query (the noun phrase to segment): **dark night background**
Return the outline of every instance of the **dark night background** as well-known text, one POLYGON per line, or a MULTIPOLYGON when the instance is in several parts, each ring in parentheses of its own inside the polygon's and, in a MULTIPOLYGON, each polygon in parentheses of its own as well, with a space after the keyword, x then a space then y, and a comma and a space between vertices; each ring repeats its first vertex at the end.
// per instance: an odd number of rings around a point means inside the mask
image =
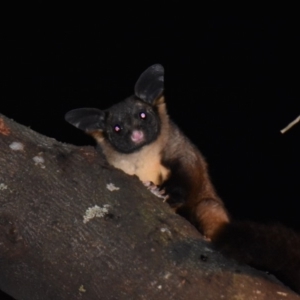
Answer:
POLYGON ((80 107, 91 107, 106 108, 132 94, 135 82, 142 71, 152 64, 161 63, 165 68, 165 93, 170 116, 198 147, 207 159, 213 183, 234 218, 255 220, 262 222, 280 222, 300 231, 300 224, 298 207, 300 198, 299 173, 300 169, 300 123, 283 135, 279 131, 300 114, 299 69, 299 42, 298 20, 292 16, 268 15, 251 17, 230 15, 192 16, 179 10, 175 13, 154 17, 150 14, 132 18, 124 13, 123 17, 110 16, 103 12, 97 17, 91 17, 89 21, 78 18, 61 20, 47 18, 14 20, 2 27, 0 64, 1 82, 0 112, 18 122, 59 141, 79 145, 94 144, 94 141, 64 121, 64 114, 69 110, 80 107))

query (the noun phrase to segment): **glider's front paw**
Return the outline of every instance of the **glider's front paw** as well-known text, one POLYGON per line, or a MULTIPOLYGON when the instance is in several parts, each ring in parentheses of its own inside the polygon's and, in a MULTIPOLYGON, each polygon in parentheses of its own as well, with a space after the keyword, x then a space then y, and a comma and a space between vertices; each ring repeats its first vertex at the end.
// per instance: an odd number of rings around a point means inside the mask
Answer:
POLYGON ((163 199, 163 202, 167 201, 167 200, 169 197, 166 193, 164 189, 159 189, 161 188, 153 183, 154 182, 148 181, 143 182, 143 183, 147 189, 151 192, 156 196, 163 199))

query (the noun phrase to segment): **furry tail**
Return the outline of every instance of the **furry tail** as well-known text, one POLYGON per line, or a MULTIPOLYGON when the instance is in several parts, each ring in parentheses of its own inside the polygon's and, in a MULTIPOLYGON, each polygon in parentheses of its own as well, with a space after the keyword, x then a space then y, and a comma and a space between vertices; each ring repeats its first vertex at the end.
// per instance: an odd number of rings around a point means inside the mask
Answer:
POLYGON ((227 225, 214 237, 213 242, 216 248, 222 253, 227 256, 235 259, 240 262, 245 263, 259 269, 270 272, 280 280, 298 293, 300 293, 300 235, 294 231, 281 225, 268 225, 251 222, 234 222, 227 225))

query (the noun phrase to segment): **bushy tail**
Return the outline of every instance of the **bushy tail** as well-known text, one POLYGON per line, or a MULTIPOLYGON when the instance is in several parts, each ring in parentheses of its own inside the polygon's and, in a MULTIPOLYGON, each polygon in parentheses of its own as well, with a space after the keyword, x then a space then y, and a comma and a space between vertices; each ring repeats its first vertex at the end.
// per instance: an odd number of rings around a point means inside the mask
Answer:
POLYGON ((235 259, 240 262, 245 263, 259 269, 272 273, 280 280, 298 293, 300 293, 300 235, 294 231, 281 225, 277 224, 272 225, 260 224, 253 222, 232 222, 227 225, 218 233, 213 240, 215 247, 222 253, 227 256, 235 259))

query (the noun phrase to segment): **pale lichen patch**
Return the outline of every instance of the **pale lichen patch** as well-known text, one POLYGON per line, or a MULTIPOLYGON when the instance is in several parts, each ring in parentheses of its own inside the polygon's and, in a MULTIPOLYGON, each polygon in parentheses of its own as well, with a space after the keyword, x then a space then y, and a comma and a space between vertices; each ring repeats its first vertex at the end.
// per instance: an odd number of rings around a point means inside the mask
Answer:
POLYGON ((98 207, 100 206, 96 205, 87 209, 83 218, 83 223, 85 223, 85 224, 91 220, 92 219, 96 217, 101 218, 108 214, 109 212, 108 207, 109 209, 110 205, 106 204, 102 206, 104 207, 98 207))
POLYGON ((8 146, 14 151, 23 151, 24 149, 24 145, 20 142, 13 142, 8 146))
POLYGON ((204 246, 204 250, 207 252, 212 252, 210 253, 214 252, 212 249, 205 247, 204 246))
POLYGON ((41 168, 45 168, 44 162, 46 161, 44 159, 40 154, 32 158, 35 163, 35 165, 37 165, 41 167, 41 168))
POLYGON ((159 230, 163 233, 166 233, 167 235, 172 236, 172 234, 170 230, 168 228, 164 227, 159 230))
POLYGON ((33 159, 36 164, 40 164, 44 163, 44 158, 41 156, 37 156, 33 157, 33 159))
POLYGON ((0 183, 0 190, 5 190, 9 187, 5 184, 3 183, 0 183))
POLYGON ((106 185, 107 189, 111 191, 119 190, 120 188, 115 186, 113 183, 110 183, 106 185))
POLYGON ((86 292, 86 290, 82 284, 79 288, 79 292, 83 292, 82 293, 86 292))

